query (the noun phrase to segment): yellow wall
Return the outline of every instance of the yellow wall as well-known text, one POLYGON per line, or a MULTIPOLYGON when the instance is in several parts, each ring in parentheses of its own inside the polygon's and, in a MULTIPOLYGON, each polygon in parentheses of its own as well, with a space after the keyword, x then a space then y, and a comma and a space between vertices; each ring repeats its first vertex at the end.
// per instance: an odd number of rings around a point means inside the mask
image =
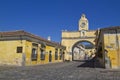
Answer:
POLYGON ((60 53, 60 48, 57 48, 58 50, 58 58, 59 59, 55 60, 55 50, 56 48, 51 46, 46 46, 46 62, 49 62, 49 51, 52 51, 52 62, 61 62, 63 60, 61 59, 60 61, 59 55, 60 57, 59 51, 60 53))
POLYGON ((63 61, 58 59, 60 58, 57 59, 59 60, 55 60, 55 47, 50 46, 46 45, 45 52, 45 60, 41 60, 40 56, 41 52, 40 53, 41 44, 29 41, 24 40, 20 41, 22 40, 9 40, 7 41, 0 41, 0 65, 5 65, 3 64, 10 65, 17 65, 22 66, 22 61, 23 61, 22 57, 23 59, 23 54, 25 54, 25 65, 31 65, 40 64, 44 64, 49 63, 49 52, 51 49, 52 53, 52 63, 57 62, 63 61), (36 48, 37 50, 37 55, 38 53, 37 59, 36 61, 32 61, 31 58, 32 48, 36 48), (23 48, 23 49, 22 53, 17 53, 17 46, 22 46, 23 48), (38 45, 37 47, 32 45, 32 43, 38 44, 38 45))
POLYGON ((25 48, 23 47, 25 44, 25 40, 20 41, 22 40, 17 40, 15 41, 11 40, 9 41, 0 41, 0 64, 4 64, 15 65, 21 65, 22 59, 22 53, 17 53, 17 46, 22 46, 23 48, 23 52, 25 52, 25 48))
POLYGON ((87 33, 86 31, 86 36, 89 37, 95 37, 95 31, 88 31, 87 33))
MULTIPOLYGON (((62 34, 63 39, 65 36, 65 38, 76 37, 81 37, 81 32, 79 31, 63 31, 62 34)), ((95 37, 95 31, 85 31, 85 36, 88 37, 95 37)))
POLYGON ((80 37, 80 32, 75 31, 77 32, 70 32, 64 31, 66 32, 62 32, 62 37, 80 37))
POLYGON ((55 48, 50 46, 46 46, 46 61, 49 62, 49 51, 53 52, 52 53, 52 62, 55 62, 55 48))
POLYGON ((120 38, 120 34, 118 37, 118 41, 117 42, 116 34, 104 34, 104 46, 105 48, 108 52, 108 57, 109 57, 111 62, 111 66, 112 68, 116 68, 120 66, 120 52, 119 54, 120 47, 119 49, 120 44, 118 42, 120 38))
MULTIPOLYGON (((37 57, 37 61, 31 61, 31 55, 32 51, 31 53, 33 47, 35 46, 32 46, 32 42, 26 41, 26 65, 30 65, 41 64, 45 64, 49 63, 49 51, 52 51, 52 59, 51 63, 63 61, 58 59, 60 58, 57 59, 59 60, 55 60, 55 47, 54 47, 47 45, 46 46, 44 50, 45 50, 45 59, 43 60, 41 60, 41 52, 40 51, 41 47, 41 43, 40 45, 39 43, 37 48, 36 46, 38 55, 37 57)), ((57 53, 59 54, 59 52, 57 53)), ((37 43, 36 42, 36 44, 37 44, 37 43)), ((59 56, 60 55, 58 55, 58 56, 59 56)))
POLYGON ((117 49, 118 47, 117 51, 118 55, 117 58, 118 56, 118 61, 119 65, 118 63, 119 67, 120 67, 120 33, 117 33, 118 40, 117 43, 117 49))

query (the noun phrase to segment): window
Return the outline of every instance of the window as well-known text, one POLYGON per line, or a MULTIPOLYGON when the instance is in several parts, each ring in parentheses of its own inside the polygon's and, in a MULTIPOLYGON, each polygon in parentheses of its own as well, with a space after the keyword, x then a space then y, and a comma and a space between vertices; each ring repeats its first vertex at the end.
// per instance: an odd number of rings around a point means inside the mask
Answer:
POLYGON ((34 48, 33 47, 31 57, 32 61, 36 61, 37 59, 37 50, 38 49, 34 48))
POLYGON ((85 36, 85 32, 82 32, 83 36, 85 36))
POLYGON ((81 37, 85 37, 86 36, 86 32, 87 31, 83 30, 81 32, 81 37))
POLYGON ((23 47, 17 47, 17 53, 22 53, 22 51, 23 47))
POLYGON ((45 60, 45 52, 42 48, 40 51, 41 51, 41 55, 40 56, 41 60, 45 60))
POLYGON ((55 60, 58 60, 58 49, 55 49, 55 60))

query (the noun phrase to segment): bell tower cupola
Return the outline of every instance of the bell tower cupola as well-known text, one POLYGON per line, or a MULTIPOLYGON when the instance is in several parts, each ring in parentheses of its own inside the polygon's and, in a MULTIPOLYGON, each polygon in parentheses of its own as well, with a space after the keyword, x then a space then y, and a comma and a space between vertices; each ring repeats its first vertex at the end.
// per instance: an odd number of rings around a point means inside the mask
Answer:
POLYGON ((85 15, 86 14, 82 14, 82 15, 79 21, 79 31, 84 30, 88 30, 89 26, 88 28, 88 20, 85 15))

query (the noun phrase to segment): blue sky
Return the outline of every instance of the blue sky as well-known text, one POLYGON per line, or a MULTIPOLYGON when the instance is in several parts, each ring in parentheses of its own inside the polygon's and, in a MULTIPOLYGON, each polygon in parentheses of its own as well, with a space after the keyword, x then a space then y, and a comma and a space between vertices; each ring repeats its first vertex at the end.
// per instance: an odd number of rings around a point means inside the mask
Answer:
POLYGON ((82 13, 86 14, 87 19, 88 17, 89 23, 89 29, 91 30, 95 30, 99 28, 107 27, 112 26, 119 26, 120 24, 120 0, 0 0, 0 31, 22 30, 38 35, 44 38, 46 38, 51 35, 51 39, 54 41, 59 42, 61 41, 61 31, 67 29, 65 30, 76 31, 78 30, 78 21, 80 18, 82 13))

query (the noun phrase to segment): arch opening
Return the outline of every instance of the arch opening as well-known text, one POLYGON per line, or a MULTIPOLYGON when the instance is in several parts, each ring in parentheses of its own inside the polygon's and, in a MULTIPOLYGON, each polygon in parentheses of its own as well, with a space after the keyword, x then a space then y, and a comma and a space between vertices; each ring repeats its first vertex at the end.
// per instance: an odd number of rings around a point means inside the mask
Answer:
POLYGON ((94 46, 94 44, 89 41, 87 41, 83 40, 85 41, 80 41, 75 43, 72 48, 72 60, 79 60, 83 61, 92 59, 94 55, 94 49, 95 51, 94 46))

